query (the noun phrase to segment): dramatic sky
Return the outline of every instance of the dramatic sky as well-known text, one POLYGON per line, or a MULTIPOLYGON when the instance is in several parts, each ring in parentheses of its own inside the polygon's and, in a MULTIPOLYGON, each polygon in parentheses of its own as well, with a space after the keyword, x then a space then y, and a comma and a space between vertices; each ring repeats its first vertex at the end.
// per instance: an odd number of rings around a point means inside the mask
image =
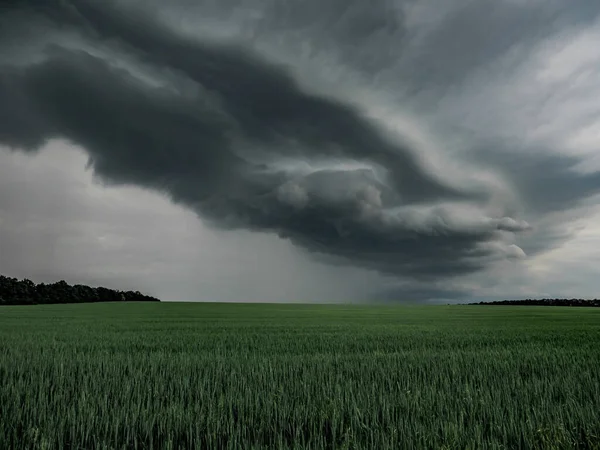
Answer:
POLYGON ((16 0, 0 2, 0 273, 39 282, 58 280, 142 291, 171 301, 439 301, 556 296, 600 297, 600 157, 600 2, 591 0, 213 0, 16 0))

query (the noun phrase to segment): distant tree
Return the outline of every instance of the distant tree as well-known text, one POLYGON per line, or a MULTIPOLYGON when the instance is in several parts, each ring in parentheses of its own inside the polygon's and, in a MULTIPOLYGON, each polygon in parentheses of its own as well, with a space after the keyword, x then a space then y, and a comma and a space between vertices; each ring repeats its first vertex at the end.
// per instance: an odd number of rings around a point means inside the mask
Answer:
POLYGON ((160 301, 156 298, 142 294, 138 291, 120 291, 99 287, 95 288, 83 285, 69 285, 66 281, 62 280, 52 284, 46 284, 42 283, 37 285, 29 279, 20 280, 0 275, 0 305, 50 304, 57 303, 77 303, 137 301, 160 301))
POLYGON ((489 302, 470 303, 473 305, 499 305, 522 306, 560 306, 583 307, 600 307, 600 300, 598 299, 589 300, 572 298, 570 299, 535 299, 513 300, 505 300, 489 302))

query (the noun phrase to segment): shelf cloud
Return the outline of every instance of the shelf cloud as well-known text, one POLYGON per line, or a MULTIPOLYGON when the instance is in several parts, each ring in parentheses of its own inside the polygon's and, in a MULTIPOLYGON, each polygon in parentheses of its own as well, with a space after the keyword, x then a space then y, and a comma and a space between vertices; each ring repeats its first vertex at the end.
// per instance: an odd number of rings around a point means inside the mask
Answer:
POLYGON ((426 284, 472 276, 508 262, 519 263, 565 244, 573 216, 550 220, 569 210, 584 218, 581 207, 600 193, 600 173, 594 169, 593 149, 582 145, 600 110, 589 98, 600 90, 596 66, 600 52, 586 46, 589 33, 596 33, 600 5, 575 0, 567 7, 560 1, 453 1, 443 4, 426 0, 328 1, 275 1, 241 0, 188 2, 86 1, 5 1, 0 17, 0 144, 14 152, 37 152, 53 139, 63 139, 84 149, 96 179, 108 185, 141 187, 164 194, 215 228, 275 234, 322 262, 361 268, 414 283, 405 291, 418 298, 438 289, 426 284), (568 69, 556 64, 562 47, 568 69))

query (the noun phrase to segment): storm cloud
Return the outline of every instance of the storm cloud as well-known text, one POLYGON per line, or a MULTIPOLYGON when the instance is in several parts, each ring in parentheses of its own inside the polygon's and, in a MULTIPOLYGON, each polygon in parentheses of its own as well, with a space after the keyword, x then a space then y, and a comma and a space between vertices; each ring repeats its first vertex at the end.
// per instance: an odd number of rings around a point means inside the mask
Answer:
MULTIPOLYGON (((504 261, 517 261, 562 244, 564 223, 548 223, 545 217, 576 208, 600 191, 600 173, 577 170, 583 155, 565 153, 556 139, 534 141, 509 124, 510 110, 499 112, 490 100, 491 89, 480 83, 486 72, 492 80, 503 74, 517 81, 525 57, 558 33, 567 33, 595 22, 600 8, 575 0, 568 9, 561 2, 457 1, 443 7, 428 1, 322 2, 265 1, 175 2, 169 6, 161 2, 109 1, 7 2, 0 16, 0 143, 16 151, 35 152, 52 139, 65 139, 86 150, 93 173, 106 184, 139 186, 163 193, 215 228, 275 233, 317 258, 332 264, 356 266, 420 283, 475 274, 504 261), (353 76, 330 90, 333 74, 343 71, 353 76), (484 116, 495 123, 481 123, 484 116)), ((405 290, 415 297, 429 297, 409 287, 405 290)))

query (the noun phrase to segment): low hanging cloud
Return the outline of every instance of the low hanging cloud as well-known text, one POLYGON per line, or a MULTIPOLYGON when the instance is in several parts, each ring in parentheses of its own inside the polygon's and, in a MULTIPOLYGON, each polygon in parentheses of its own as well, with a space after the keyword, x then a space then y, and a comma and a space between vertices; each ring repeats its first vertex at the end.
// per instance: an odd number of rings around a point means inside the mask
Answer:
POLYGON ((101 2, 84 1, 8 2, 0 21, 0 142, 16 151, 36 151, 51 138, 65 138, 85 149, 96 176, 105 183, 135 185, 165 193, 215 227, 275 233, 325 261, 356 266, 422 282, 477 273, 501 261, 526 259, 528 247, 538 253, 559 244, 550 231, 536 226, 546 215, 574 207, 600 191, 600 174, 574 170, 583 157, 533 143, 529 137, 488 132, 484 126, 469 134, 470 116, 450 118, 449 111, 470 107, 485 116, 488 91, 475 89, 482 70, 503 66, 508 60, 520 62, 543 40, 594 21, 599 9, 577 0, 577 14, 555 2, 451 2, 454 6, 437 13, 431 1, 328 2, 322 9, 316 2, 235 1, 203 4, 111 1, 101 2), (293 47, 294 38, 308 46, 324 46, 314 61, 323 61, 324 54, 331 54, 330 65, 322 67, 324 81, 336 69, 356 75, 352 81, 374 96, 344 96, 344 89, 330 91, 305 76, 307 64, 289 65, 295 54, 282 55, 280 45, 293 47), (189 11, 203 31, 193 36, 182 18, 179 31, 172 23, 177 12, 189 11), (466 128, 454 134, 429 136, 427 129, 448 130, 462 125, 466 128), (399 123, 402 110, 415 117, 416 128, 399 123), (230 26, 230 36, 209 33, 221 24, 230 26), (384 98, 389 97, 385 107, 370 98, 384 98), (548 238, 535 241, 536 231, 548 238))

